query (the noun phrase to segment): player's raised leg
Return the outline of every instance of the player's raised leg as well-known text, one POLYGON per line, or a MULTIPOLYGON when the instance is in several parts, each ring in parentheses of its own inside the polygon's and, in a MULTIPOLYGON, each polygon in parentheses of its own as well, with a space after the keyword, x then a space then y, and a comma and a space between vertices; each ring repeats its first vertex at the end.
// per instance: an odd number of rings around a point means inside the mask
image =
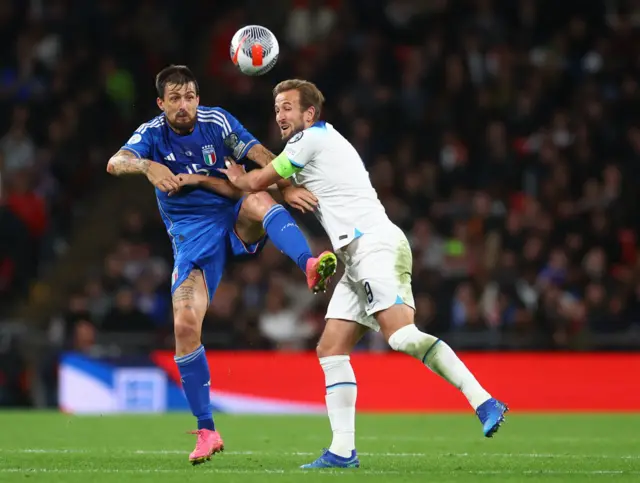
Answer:
POLYGON ((198 430, 193 433, 197 435, 196 447, 189 457, 193 465, 208 461, 213 454, 224 450, 223 442, 214 425, 210 400, 210 373, 204 347, 201 342, 202 325, 209 301, 209 296, 203 274, 200 269, 193 269, 186 278, 173 292, 173 301, 174 327, 176 346, 175 360, 179 370, 184 391, 192 413, 196 417, 198 430))
POLYGON ((374 314, 382 332, 392 349, 405 353, 419 360, 427 367, 458 389, 463 393, 474 410, 483 425, 484 436, 490 437, 497 431, 504 420, 504 414, 508 409, 505 404, 493 398, 480 384, 474 376, 451 348, 442 340, 421 331, 414 324, 414 309, 401 302, 374 314))
POLYGON ((236 225, 236 231, 243 241, 251 243, 256 231, 263 228, 276 247, 295 262, 306 275, 309 289, 314 292, 325 291, 329 278, 336 272, 337 260, 334 254, 330 252, 324 252, 317 257, 313 257, 307 241, 292 216, 283 206, 279 204, 266 192, 259 192, 248 195, 242 202, 236 225))
POLYGON ((353 262, 352 277, 362 290, 361 295, 367 316, 374 316, 378 326, 392 349, 405 353, 419 360, 427 367, 457 388, 463 393, 482 422, 485 436, 492 436, 504 420, 504 414, 507 409, 506 405, 494 399, 479 383, 474 376, 446 343, 431 335, 420 331, 414 324, 415 307, 411 284, 412 264, 412 253, 410 245, 405 235, 397 226, 389 224, 385 232, 364 236, 356 241, 351 249, 353 262))

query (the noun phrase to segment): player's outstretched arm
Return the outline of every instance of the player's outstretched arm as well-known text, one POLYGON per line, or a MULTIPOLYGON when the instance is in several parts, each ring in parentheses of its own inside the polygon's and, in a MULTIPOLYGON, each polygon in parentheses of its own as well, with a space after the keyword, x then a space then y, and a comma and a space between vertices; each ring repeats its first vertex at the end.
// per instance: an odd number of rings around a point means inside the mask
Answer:
POLYGON ((140 158, 134 153, 126 149, 121 149, 111 157, 107 165, 107 172, 115 176, 120 176, 130 174, 144 174, 155 187, 164 192, 172 192, 180 189, 180 183, 177 176, 166 166, 148 159, 140 158))
POLYGON ((263 191, 273 184, 283 179, 276 171, 271 162, 266 167, 255 169, 247 174, 243 167, 228 159, 226 161, 226 169, 219 169, 220 172, 224 173, 232 184, 241 190, 249 192, 256 192, 263 191))
MULTIPOLYGON (((264 146, 260 144, 256 144, 249 149, 246 156, 257 164, 262 168, 264 168, 270 164, 276 157, 273 153, 264 146)), ((279 179, 276 184, 282 193, 286 188, 292 187, 292 183, 286 179, 279 179)))
MULTIPOLYGON (((281 176, 273 177, 277 181, 260 190, 267 189, 275 183, 282 194, 286 203, 295 208, 303 212, 314 211, 317 206, 318 201, 314 195, 304 188, 296 187, 287 179, 281 176)), ((255 171, 261 171, 271 165, 276 156, 261 144, 256 144, 250 148, 247 153, 247 157, 263 168, 255 171)))
POLYGON ((222 179, 211 176, 207 176, 195 174, 182 173, 177 176, 181 186, 193 186, 205 189, 229 198, 235 199, 239 199, 247 193, 237 188, 227 180, 222 179))

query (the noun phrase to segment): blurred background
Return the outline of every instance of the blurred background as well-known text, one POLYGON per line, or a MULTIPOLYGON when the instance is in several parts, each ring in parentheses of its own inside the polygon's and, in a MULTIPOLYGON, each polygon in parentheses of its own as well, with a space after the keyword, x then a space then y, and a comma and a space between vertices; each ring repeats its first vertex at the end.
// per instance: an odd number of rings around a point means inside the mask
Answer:
MULTIPOLYGON (((284 78, 299 77, 315 81, 328 100, 323 116, 357 147, 390 218, 405 230, 413 247, 417 325, 464 351, 637 351, 640 347, 640 283, 638 182, 640 165, 640 1, 460 0, 254 0, 223 2, 204 0, 0 0, 0 309, 0 406, 58 407, 60 355, 71 352, 93 360, 133 360, 173 346, 169 281, 172 265, 170 242, 158 215, 152 188, 145 179, 112 179, 104 172, 109 158, 141 123, 156 115, 154 75, 168 63, 188 64, 200 77, 202 105, 222 105, 275 153, 282 147, 273 117, 271 87, 284 78), (281 54, 275 70, 260 79, 242 76, 229 61, 229 41, 238 27, 253 23, 268 26, 280 40, 281 54)), ((312 351, 322 329, 328 296, 310 297, 299 269, 270 244, 258 259, 229 266, 204 323, 204 341, 209 351, 312 351)), ((316 251, 330 246, 313 216, 297 216, 316 251)), ((372 333, 360 345, 360 351, 388 351, 382 338, 372 333)))

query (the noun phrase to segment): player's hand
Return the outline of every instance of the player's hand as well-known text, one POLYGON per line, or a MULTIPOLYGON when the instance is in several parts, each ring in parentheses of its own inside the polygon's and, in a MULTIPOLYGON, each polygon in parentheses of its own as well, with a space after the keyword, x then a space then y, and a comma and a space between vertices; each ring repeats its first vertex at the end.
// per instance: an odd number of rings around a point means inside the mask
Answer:
POLYGON ((186 173, 182 173, 177 176, 180 187, 187 186, 197 186, 200 182, 200 176, 198 175, 186 173))
POLYGON ((155 162, 150 162, 148 170, 146 174, 149 181, 162 192, 177 192, 180 188, 180 184, 177 176, 165 165, 155 162))
POLYGON ((233 159, 226 157, 225 160, 226 169, 224 168, 220 168, 217 170, 226 175, 230 182, 234 184, 237 179, 246 173, 246 172, 243 166, 237 164, 233 159))
POLYGON ((318 204, 317 198, 305 188, 290 186, 283 190, 282 194, 286 203, 292 207, 297 209, 303 213, 316 211, 315 210, 318 204))
POLYGON ((179 187, 168 192, 168 196, 172 196, 178 193, 182 187, 187 186, 194 186, 199 185, 200 181, 197 175, 186 173, 179 173, 176 177, 179 187))

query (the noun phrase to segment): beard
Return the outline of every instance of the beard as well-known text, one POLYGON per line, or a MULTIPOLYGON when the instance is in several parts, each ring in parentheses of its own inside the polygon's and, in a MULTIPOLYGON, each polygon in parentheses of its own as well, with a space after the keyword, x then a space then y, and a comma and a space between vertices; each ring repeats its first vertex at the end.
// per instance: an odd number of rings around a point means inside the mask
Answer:
POLYGON ((294 136, 300 132, 304 130, 304 125, 305 124, 301 123, 299 125, 289 124, 289 128, 286 133, 287 134, 283 133, 282 129, 280 130, 282 139, 285 143, 287 142, 294 136))
POLYGON ((196 116, 191 117, 188 115, 186 115, 179 117, 176 115, 172 121, 167 120, 167 121, 172 129, 179 134, 183 135, 188 134, 193 131, 196 121, 196 116))

